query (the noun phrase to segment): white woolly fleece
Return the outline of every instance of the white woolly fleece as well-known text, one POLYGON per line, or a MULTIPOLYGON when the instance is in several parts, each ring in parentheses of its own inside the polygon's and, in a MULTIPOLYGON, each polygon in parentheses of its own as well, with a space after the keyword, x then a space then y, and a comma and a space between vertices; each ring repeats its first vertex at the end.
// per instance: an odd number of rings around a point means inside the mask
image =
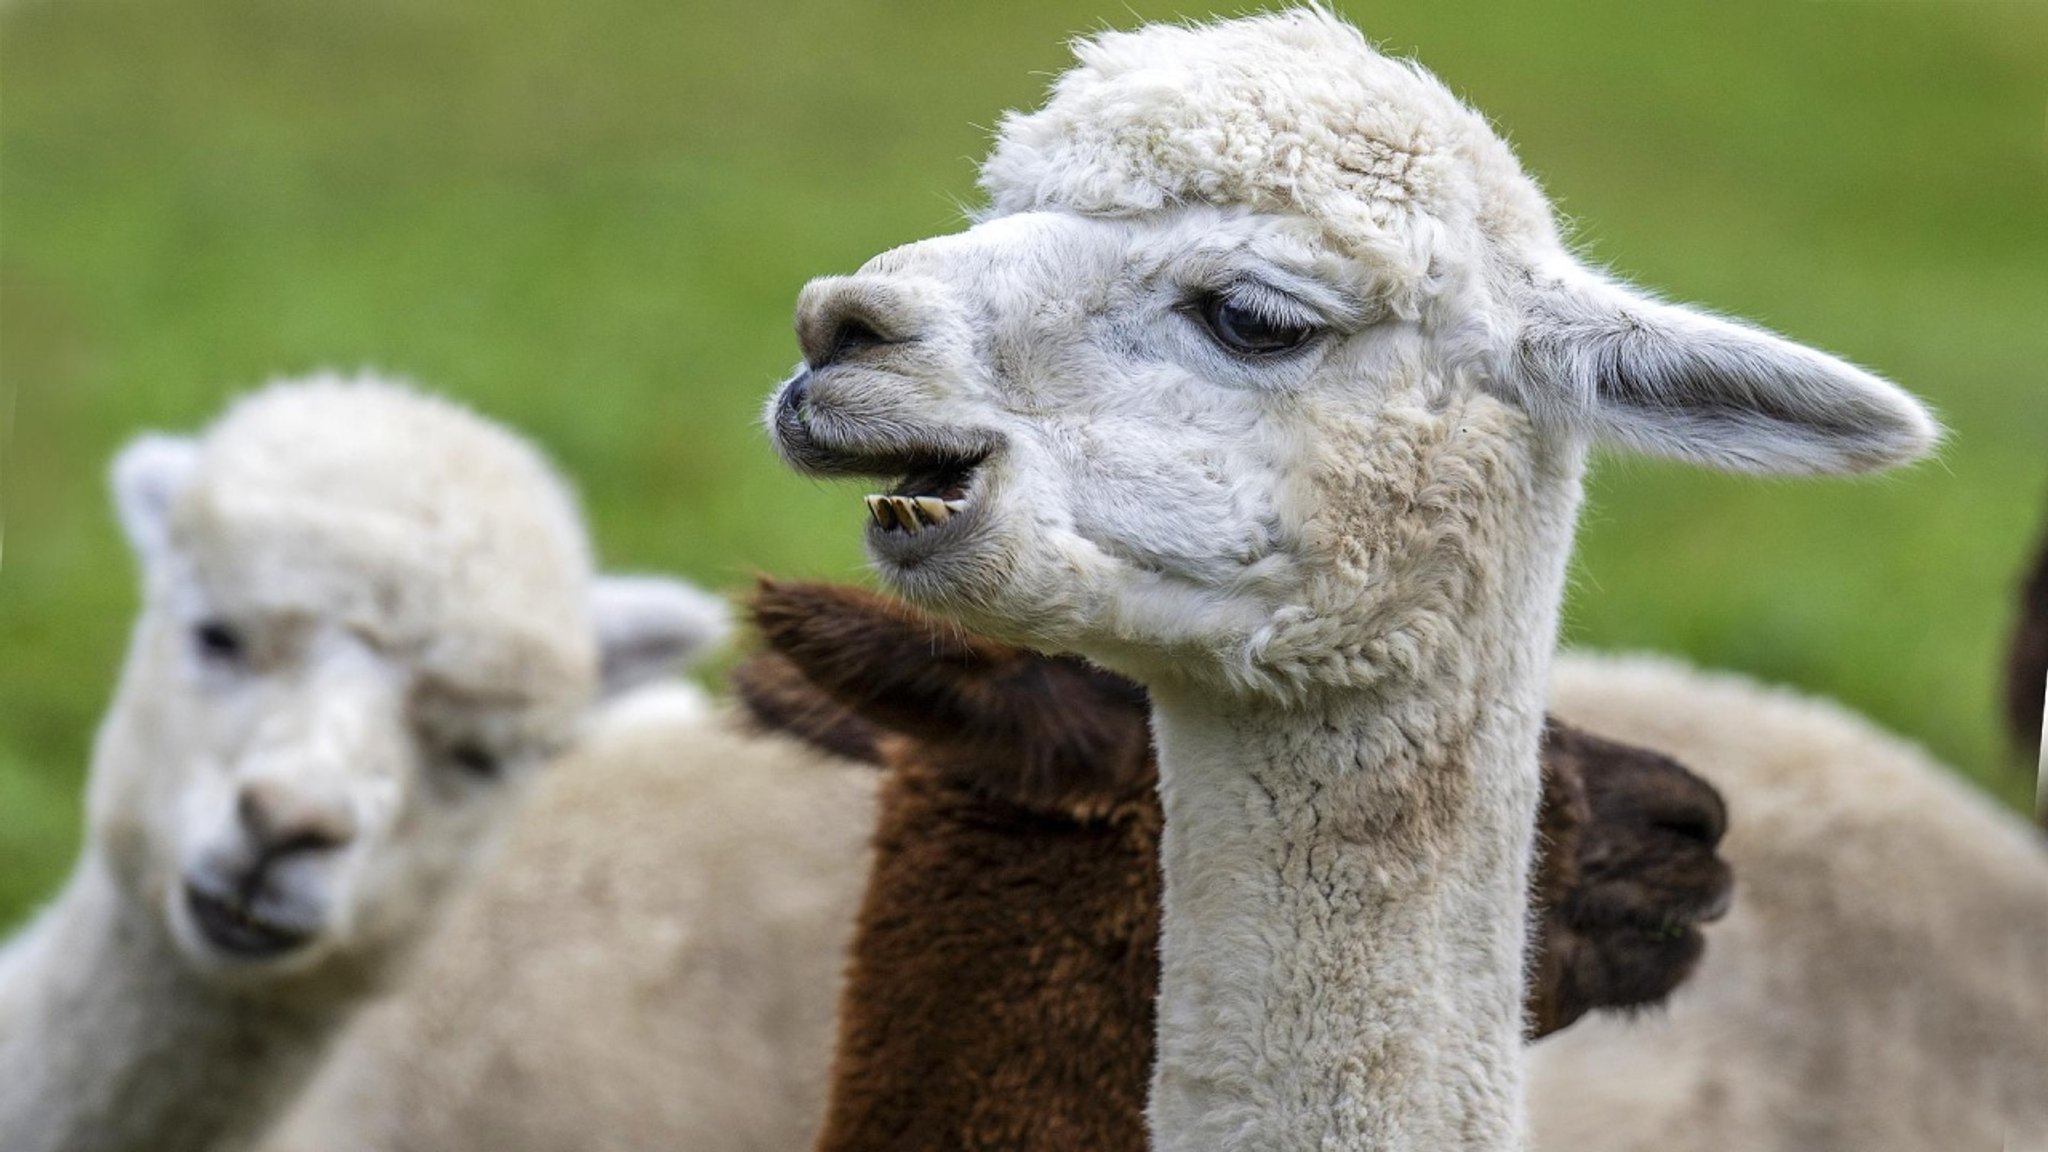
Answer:
POLYGON ((1006 114, 979 178, 996 216, 1039 208, 1122 216, 1193 202, 1305 216, 1326 230, 1335 245, 1422 280, 1438 246, 1511 236, 1556 236, 1547 201, 1485 119, 1422 67, 1376 53, 1357 29, 1319 8, 1305 8, 1203 26, 1155 25, 1076 41, 1077 65, 1062 74, 1040 110, 1006 114))
POLYGON ((595 717, 583 745, 544 777, 516 824, 500 862, 463 896, 399 993, 366 1014, 280 1128, 260 1146, 267 1152, 554 1152, 638 1149, 744 1152, 811 1148, 823 1114, 840 984, 871 855, 880 772, 829 756, 787 736, 747 734, 729 717, 708 720, 668 689, 641 690, 595 717))
POLYGON ((590 609, 591 557, 578 510, 565 483, 529 444, 456 404, 380 378, 321 375, 256 392, 236 404, 203 435, 197 476, 174 513, 171 542, 206 568, 211 581, 273 607, 301 607, 352 614, 397 646, 428 639, 439 651, 426 654, 427 663, 462 670, 464 679, 528 684, 535 694, 580 696, 596 665, 590 609))

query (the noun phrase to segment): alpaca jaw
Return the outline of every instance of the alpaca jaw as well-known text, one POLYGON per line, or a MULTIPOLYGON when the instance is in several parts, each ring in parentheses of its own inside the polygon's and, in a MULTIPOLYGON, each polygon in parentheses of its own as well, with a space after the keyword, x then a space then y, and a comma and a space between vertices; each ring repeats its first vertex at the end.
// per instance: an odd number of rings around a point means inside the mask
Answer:
POLYGON ((884 578, 929 585, 946 583, 932 568, 971 563, 985 512, 1004 466, 1006 438, 987 429, 936 422, 899 404, 897 399, 915 387, 869 367, 826 364, 802 369, 776 389, 767 406, 766 425, 779 455, 798 472, 823 478, 857 478, 884 481, 883 489, 866 494, 863 501, 867 549, 884 578))
POLYGON ((983 471, 992 467, 990 456, 937 459, 913 469, 883 492, 866 494, 863 501, 868 517, 864 539, 871 558, 888 579, 902 580, 921 567, 937 564, 942 567, 949 552, 972 552, 982 517, 983 471))

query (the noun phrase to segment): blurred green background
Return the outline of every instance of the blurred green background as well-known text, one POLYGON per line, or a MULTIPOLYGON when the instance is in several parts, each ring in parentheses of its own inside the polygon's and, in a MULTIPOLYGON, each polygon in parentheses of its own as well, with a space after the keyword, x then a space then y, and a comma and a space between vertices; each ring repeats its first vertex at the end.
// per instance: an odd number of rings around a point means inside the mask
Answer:
MULTIPOLYGON (((135 602, 132 570, 104 505, 104 463, 138 429, 194 427, 235 391, 280 373, 365 365, 412 374, 534 434, 580 484, 607 561, 732 586, 758 571, 855 579, 860 572, 855 494, 798 480, 776 465, 754 423, 758 402, 797 357, 786 319, 801 282, 958 223, 997 112, 1034 101, 1072 32, 1203 11, 1149 0, 1012 4, 590 0, 9 0, 0 13, 0 484, 6 520, 0 575, 0 925, 54 889, 77 845, 81 778, 135 602)), ((1861 361, 1931 398, 1955 430, 1943 460, 1897 477, 1854 483, 1760 483, 1617 460, 1598 467, 1568 617, 1573 643, 1672 651, 1838 696, 1919 740, 2015 805, 2032 790, 1995 726, 1995 673, 2021 559, 2039 537, 2048 480, 2048 3, 1470 3, 1388 0, 1348 6, 1373 36, 1428 63, 1507 128, 1598 259, 1673 295, 1745 315, 1861 361)))

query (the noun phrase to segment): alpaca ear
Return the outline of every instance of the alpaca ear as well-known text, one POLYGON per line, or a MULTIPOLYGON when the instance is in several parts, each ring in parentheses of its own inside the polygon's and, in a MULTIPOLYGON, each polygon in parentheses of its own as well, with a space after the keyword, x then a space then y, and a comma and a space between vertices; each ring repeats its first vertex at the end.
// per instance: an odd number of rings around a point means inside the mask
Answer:
POLYGON ((1525 300, 1519 351, 1525 403, 1539 422, 1561 423, 1629 449, 1736 472, 1790 474, 1868 472, 1910 462, 1931 452, 1941 431, 1925 407, 1894 385, 1841 360, 1747 325, 1655 299, 1573 264, 1554 275, 1540 275, 1525 300))
POLYGON ((189 487, 198 468, 200 456, 199 444, 191 438, 151 434, 134 439, 117 455, 111 469, 111 485, 118 518, 126 537, 146 568, 158 562, 169 548, 172 513, 179 498, 189 487))
POLYGON ((730 612, 722 599, 683 582, 655 576, 606 575, 594 578, 588 596, 598 646, 602 693, 609 697, 675 674, 702 657, 730 634, 730 612))

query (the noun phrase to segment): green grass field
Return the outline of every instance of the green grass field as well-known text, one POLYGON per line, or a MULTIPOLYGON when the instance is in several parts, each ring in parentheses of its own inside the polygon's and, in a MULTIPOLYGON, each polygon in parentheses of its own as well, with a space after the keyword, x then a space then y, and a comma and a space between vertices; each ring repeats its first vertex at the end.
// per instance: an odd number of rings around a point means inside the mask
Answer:
MULTIPOLYGON (((854 579, 860 572, 855 494, 798 480, 776 465, 753 421, 760 399, 797 357, 786 317, 801 282, 958 223, 988 126, 1002 109, 1034 101, 1070 32, 1203 10, 1141 0, 990 5, 823 0, 762 4, 531 0, 10 0, 0 20, 0 400, 0 926, 56 885, 78 841, 80 781, 135 601, 133 574, 106 509, 102 472, 116 445, 139 429, 193 427, 241 387, 312 367, 369 365, 414 375, 534 434, 579 482, 608 562, 735 586, 757 571, 854 579)), ((1386 0, 1350 7, 1375 38, 1418 54, 1507 128, 1598 258, 1672 295, 1749 316, 1868 364, 1932 399, 1955 429, 1943 460, 1901 476, 1857 483, 1757 483, 1617 460, 1598 468, 1567 620, 1573 643, 1671 651, 1839 696, 1917 739, 2014 804, 2032 791, 1994 724, 1995 671, 2020 559, 2037 538, 2048 490, 2048 3, 1468 3, 1386 0)))

